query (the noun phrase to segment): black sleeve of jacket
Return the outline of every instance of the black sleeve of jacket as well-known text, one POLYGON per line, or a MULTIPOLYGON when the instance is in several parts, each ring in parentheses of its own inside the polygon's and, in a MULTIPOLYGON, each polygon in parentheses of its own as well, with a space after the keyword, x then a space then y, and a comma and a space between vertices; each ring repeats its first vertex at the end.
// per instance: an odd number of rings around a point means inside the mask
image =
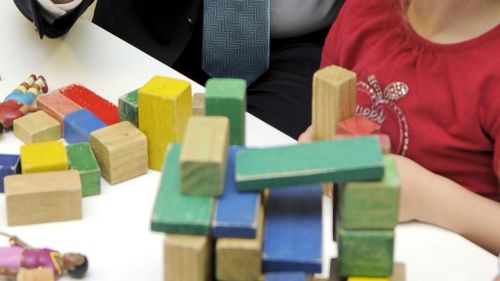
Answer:
POLYGON ((81 4, 76 8, 57 19, 51 24, 44 19, 42 15, 43 7, 35 0, 14 0, 17 7, 24 16, 33 23, 41 38, 45 35, 50 38, 55 38, 61 36, 67 32, 73 25, 81 14, 91 5, 94 0, 83 0, 81 4))

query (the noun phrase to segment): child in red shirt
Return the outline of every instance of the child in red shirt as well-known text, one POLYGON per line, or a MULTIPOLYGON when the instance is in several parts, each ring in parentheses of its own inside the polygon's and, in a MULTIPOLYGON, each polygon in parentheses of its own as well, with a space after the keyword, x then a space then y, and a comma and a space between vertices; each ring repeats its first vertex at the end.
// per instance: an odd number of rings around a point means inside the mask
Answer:
MULTIPOLYGON (((389 0, 348 0, 344 5, 325 42, 321 67, 336 64, 356 72, 358 81, 357 112, 380 124, 383 132, 391 137, 393 152, 407 157, 396 156, 402 181, 400 221, 418 220, 443 226, 461 234, 496 254, 500 251, 500 176, 500 1, 488 0, 473 1, 467 0, 411 0, 407 1, 389 0)), ((300 141, 311 140, 311 127, 301 136, 300 141)))

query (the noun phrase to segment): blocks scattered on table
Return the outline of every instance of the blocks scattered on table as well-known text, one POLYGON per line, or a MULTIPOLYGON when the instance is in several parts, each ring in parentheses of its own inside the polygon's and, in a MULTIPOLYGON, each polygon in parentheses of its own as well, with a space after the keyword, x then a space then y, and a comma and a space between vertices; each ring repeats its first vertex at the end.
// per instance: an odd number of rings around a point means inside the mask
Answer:
POLYGON ((225 78, 213 78, 208 80, 206 84, 205 103, 205 115, 210 116, 224 116, 228 117, 230 125, 230 144, 235 145, 245 145, 245 123, 246 101, 246 81, 241 79, 225 78))
POLYGON ((100 167, 103 178, 111 184, 115 184, 147 173, 148 169, 147 140, 145 135, 128 121, 125 121, 94 131, 90 134, 90 144, 95 154, 100 167))
POLYGON ((170 234, 165 236, 164 241, 164 281, 202 281, 211 280, 212 272, 212 244, 209 238, 205 236, 175 235, 170 234))
POLYGON ((155 76, 139 89, 138 101, 139 113, 139 129, 147 136, 148 142, 148 149, 149 169, 161 171, 165 153, 168 144, 176 142, 182 142, 188 119, 192 114, 192 104, 191 87, 189 82, 160 76, 155 76))
POLYGON ((70 144, 84 142, 88 142, 90 137, 90 133, 98 129, 102 128, 106 126, 106 124, 91 112, 86 109, 83 109, 69 114, 64 118, 64 138, 66 142, 70 144))
POLYGON ((37 99, 36 104, 38 109, 42 110, 54 118, 63 126, 64 122, 64 118, 67 114, 83 109, 82 107, 60 93, 59 90, 57 90, 45 95, 40 95, 37 99))
POLYGON ((23 174, 28 173, 34 173, 47 171, 68 170, 69 166, 65 148, 63 143, 60 141, 53 141, 49 142, 43 142, 39 143, 22 145, 20 149, 20 155, 22 171, 23 174))
POLYGON ((79 219, 82 217, 82 211, 81 202, 82 194, 80 176, 78 172, 74 170, 69 170, 65 171, 60 171, 36 173, 31 174, 15 175, 5 177, 5 193, 7 212, 7 223, 9 226, 79 219))
POLYGON ((181 192, 185 194, 196 195, 217 196, 222 193, 226 171, 229 136, 229 122, 227 118, 223 116, 194 116, 189 119, 180 157, 181 187, 181 192))
POLYGON ((38 111, 14 120, 13 125, 13 130, 16 137, 22 141, 27 144, 33 143, 50 141, 57 140, 61 138, 61 125, 57 120, 53 118, 43 111, 38 111))
POLYGON ((0 193, 4 193, 4 179, 6 176, 13 175, 17 174, 21 172, 20 158, 19 155, 5 154, 0 154, 0 193))
POLYGON ((134 125, 134 126, 138 127, 138 89, 135 90, 124 95, 120 97, 118 101, 119 115, 119 119, 122 121, 128 121, 134 125))
POLYGON ((205 95, 202 93, 194 93, 192 97, 192 115, 195 116, 204 116, 205 114, 205 95))
POLYGON ((77 144, 73 144, 66 147, 67 154, 69 162, 69 168, 79 171, 82 188, 82 197, 100 194, 101 191, 100 186, 100 179, 101 175, 98 163, 92 150, 89 143, 81 143, 77 144))

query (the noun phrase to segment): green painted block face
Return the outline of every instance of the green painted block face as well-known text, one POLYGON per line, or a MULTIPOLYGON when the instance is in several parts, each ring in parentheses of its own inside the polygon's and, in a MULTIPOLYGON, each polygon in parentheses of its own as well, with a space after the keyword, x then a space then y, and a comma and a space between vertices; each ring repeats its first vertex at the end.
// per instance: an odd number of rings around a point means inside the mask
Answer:
POLYGON ((78 170, 80 174, 80 177, 82 185, 82 196, 87 196, 100 194, 100 169, 97 162, 94 154, 89 144, 87 143, 80 143, 76 144, 67 145, 66 149, 69 161, 70 169, 78 170))
POLYGON ((118 101, 119 111, 119 117, 121 121, 128 121, 137 127, 138 125, 138 89, 135 90, 120 97, 118 101))
POLYGON ((186 162, 181 164, 181 192, 184 194, 198 195, 213 196, 220 196, 223 190, 225 169, 226 168, 217 163, 186 162))
POLYGON ((209 233, 214 201, 214 197, 185 195, 180 192, 180 168, 179 160, 181 148, 181 144, 171 144, 168 149, 163 167, 163 171, 158 192, 156 198, 151 221, 151 229, 155 231, 176 234, 206 235, 209 233))
POLYGON ((381 181, 361 182, 348 182, 340 191, 340 219, 342 223, 342 227, 346 229, 391 229, 395 227, 398 221, 398 216, 400 192, 400 181, 395 161, 392 156, 384 156, 384 176, 381 181))
POLYGON ((339 231, 338 251, 339 267, 340 276, 346 277, 349 276, 371 276, 375 277, 390 276, 393 270, 393 262, 394 230, 346 230, 342 228, 339 231))
POLYGON ((230 145, 245 145, 245 123, 246 101, 246 81, 241 79, 219 78, 213 78, 208 80, 206 84, 205 103, 205 116, 225 116, 229 118, 230 124, 230 145))

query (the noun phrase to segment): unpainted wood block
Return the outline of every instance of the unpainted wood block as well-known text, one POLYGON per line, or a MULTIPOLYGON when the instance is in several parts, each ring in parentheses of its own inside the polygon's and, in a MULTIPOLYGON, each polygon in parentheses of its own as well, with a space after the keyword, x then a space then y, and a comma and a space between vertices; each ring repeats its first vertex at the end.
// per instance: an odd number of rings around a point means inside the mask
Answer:
POLYGON ((90 138, 90 144, 95 154, 101 170, 102 177, 111 184, 115 184, 147 173, 148 166, 147 140, 145 135, 128 121, 125 121, 97 130, 91 133, 90 138))
POLYGON ((406 275, 405 264, 397 262, 393 263, 393 273, 385 279, 383 279, 387 277, 368 277, 352 276, 348 278, 339 276, 338 259, 331 259, 330 264, 330 281, 345 281, 350 280, 348 281, 359 280, 379 280, 376 278, 382 278, 382 280, 397 281, 406 281, 406 275), (366 278, 364 279, 358 279, 360 278, 366 278))
POLYGON ((209 281, 212 274, 212 244, 210 240, 207 236, 177 235, 167 234, 164 239, 164 281, 209 281))
POLYGON ((353 276, 370 276, 377 277, 390 276, 393 271, 394 230, 345 230, 341 224, 339 231, 338 251, 339 263, 339 274, 344 277, 353 276))
POLYGON ((20 268, 20 269, 16 277, 16 281, 54 281, 55 279, 54 274, 51 268, 46 268, 39 267, 37 268, 30 269, 20 268))
POLYGON ((239 190, 258 190, 267 187, 271 188, 305 184, 341 181, 364 180, 379 180, 383 174, 383 167, 382 154, 377 139, 373 137, 352 138, 354 139, 321 141, 284 146, 265 148, 246 149, 237 153, 236 160, 236 179, 239 190))
POLYGON ((319 70, 314 74, 313 79, 312 118, 312 123, 315 140, 325 140, 332 139, 335 135, 336 126, 339 121, 350 117, 354 115, 356 110, 356 89, 357 85, 355 73, 351 71, 335 65, 332 65, 319 70))
POLYGON ((38 109, 43 111, 47 113, 58 121, 62 126, 64 122, 64 118, 67 114, 83 109, 82 107, 60 93, 59 90, 57 90, 45 95, 41 95, 37 98, 36 103, 38 109))
POLYGON ((182 142, 188 119, 192 114, 192 104, 191 87, 189 82, 160 76, 155 76, 148 81, 143 87, 139 89, 138 101, 139 113, 139 129, 147 136, 148 142, 148 150, 149 168, 156 170, 161 171, 165 153, 168 144, 182 142))
POLYGON ((381 128, 379 124, 364 116, 360 115, 355 115, 348 118, 338 121, 336 129, 336 134, 352 135, 357 136, 379 134, 381 128))
POLYGON ((83 109, 67 114, 64 119, 64 138, 66 142, 70 144, 84 142, 88 142, 90 137, 90 133, 96 130, 101 128, 106 127, 106 124, 90 111, 86 109, 83 109))
POLYGON ((201 93, 194 93, 192 97, 192 115, 195 116, 204 116, 205 114, 205 94, 201 93))
POLYGON ((39 173, 16 175, 5 177, 5 193, 7 212, 7 222, 9 226, 69 220, 81 219, 82 215, 82 207, 81 203, 82 193, 79 173, 73 169, 65 171, 43 172, 39 173))
POLYGON ((13 123, 13 130, 16 137, 22 141, 27 144, 41 142, 57 140, 61 138, 61 125, 57 120, 53 118, 43 111, 39 111, 32 113, 28 114, 20 118, 15 119, 13 123))
POLYGON ((226 116, 194 116, 189 119, 180 157, 181 187, 181 192, 185 194, 194 195, 218 196, 223 192, 224 181, 226 173, 227 160, 229 136, 229 122, 226 116))
POLYGON ((23 174, 28 173, 32 173, 48 171, 65 170, 69 168, 65 147, 62 141, 52 141, 46 142, 22 145, 20 149, 20 155, 22 171, 23 174))
POLYGON ((181 148, 181 144, 171 144, 168 149, 158 191, 156 197, 151 220, 151 229, 154 231, 178 234, 205 235, 209 234, 214 202, 214 198, 205 196, 195 196, 185 195, 180 192, 180 182, 179 161, 181 148))
POLYGON ((101 191, 100 186, 100 178, 101 176, 100 169, 95 156, 89 144, 90 143, 80 143, 78 144, 72 144, 67 146, 66 149, 68 157, 70 170, 71 169, 77 170, 79 172, 82 186, 82 197, 100 194, 101 191))
POLYGON ((228 117, 230 124, 230 145, 245 145, 245 123, 246 101, 246 81, 242 79, 226 78, 211 78, 206 82, 205 105, 205 115, 210 116, 224 116, 228 117))
POLYGON ((379 181, 370 181, 348 182, 340 191, 340 219, 342 223, 342 227, 346 229, 392 229, 398 224, 398 217, 400 193, 400 180, 395 161, 393 157, 389 155, 384 155, 384 177, 379 181))
POLYGON ((63 88, 59 89, 60 93, 91 112, 106 124, 111 125, 119 122, 118 110, 117 106, 85 87, 81 85, 77 84, 72 84, 63 88))
POLYGON ((256 281, 262 273, 262 251, 263 229, 263 208, 260 208, 258 215, 257 235, 254 239, 232 238, 219 238, 216 242, 216 276, 217 280, 226 281, 256 281))
POLYGON ((0 193, 4 193, 4 178, 7 176, 17 174, 21 172, 20 158, 19 155, 7 154, 0 154, 0 193))
POLYGON ((137 89, 124 95, 120 97, 118 101, 119 115, 119 119, 122 121, 128 121, 137 127, 138 125, 138 93, 139 89, 137 89))

